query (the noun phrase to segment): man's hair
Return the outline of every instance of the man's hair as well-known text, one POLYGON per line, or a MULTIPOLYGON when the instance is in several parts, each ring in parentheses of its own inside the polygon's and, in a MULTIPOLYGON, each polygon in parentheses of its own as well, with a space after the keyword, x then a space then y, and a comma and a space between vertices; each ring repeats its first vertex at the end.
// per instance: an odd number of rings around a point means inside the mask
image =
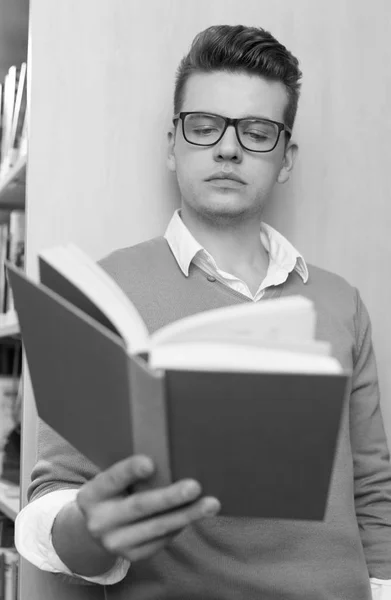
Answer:
POLYGON ((186 83, 192 74, 222 71, 233 73, 247 73, 252 75, 256 74, 272 81, 279 81, 285 85, 288 97, 288 101, 284 114, 284 121, 288 127, 293 128, 301 86, 299 80, 302 76, 297 59, 267 31, 261 28, 242 26, 217 25, 209 27, 198 34, 194 39, 188 54, 183 57, 176 72, 174 97, 174 114, 180 112, 184 99, 186 83))

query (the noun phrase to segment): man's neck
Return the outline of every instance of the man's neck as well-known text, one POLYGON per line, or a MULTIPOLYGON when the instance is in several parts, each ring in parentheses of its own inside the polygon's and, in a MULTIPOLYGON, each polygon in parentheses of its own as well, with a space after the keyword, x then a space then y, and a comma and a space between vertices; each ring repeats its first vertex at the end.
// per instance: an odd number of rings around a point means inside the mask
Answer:
POLYGON ((254 286, 256 281, 260 283, 266 275, 269 263, 269 257, 260 240, 260 226, 261 220, 260 216, 251 219, 217 224, 205 219, 201 219, 194 215, 183 206, 180 214, 184 223, 194 237, 213 257, 218 267, 222 270, 235 275, 254 286))

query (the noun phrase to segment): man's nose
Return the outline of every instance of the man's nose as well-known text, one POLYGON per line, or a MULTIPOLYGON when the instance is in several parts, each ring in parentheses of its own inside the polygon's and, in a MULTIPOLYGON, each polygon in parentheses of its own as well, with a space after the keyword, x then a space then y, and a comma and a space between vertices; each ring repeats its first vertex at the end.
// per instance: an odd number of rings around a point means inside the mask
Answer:
POLYGON ((233 155, 238 156, 241 154, 242 150, 237 137, 235 127, 231 125, 227 127, 227 128, 223 136, 220 141, 216 144, 215 148, 217 153, 226 156, 231 156, 233 155))

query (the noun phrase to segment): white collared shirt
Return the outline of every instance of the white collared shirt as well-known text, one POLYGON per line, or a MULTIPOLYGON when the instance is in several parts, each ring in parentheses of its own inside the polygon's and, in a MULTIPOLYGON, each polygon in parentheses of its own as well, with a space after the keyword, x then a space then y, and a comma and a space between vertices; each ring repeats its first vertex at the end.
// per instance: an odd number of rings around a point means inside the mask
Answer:
POLYGON ((190 264, 193 263, 232 289, 241 293, 255 301, 260 300, 267 288, 281 284, 286 280, 290 272, 296 270, 306 284, 308 278, 308 269, 304 259, 288 240, 272 227, 264 222, 260 223, 260 239, 269 256, 269 264, 266 276, 260 285, 254 296, 244 281, 231 274, 220 269, 209 252, 200 245, 183 222, 180 216, 179 208, 174 214, 166 230, 165 237, 184 275, 188 276, 190 264))
MULTIPOLYGON (((269 257, 269 264, 266 276, 253 296, 246 283, 235 276, 220 269, 211 255, 196 240, 182 221, 179 210, 176 210, 164 235, 182 272, 188 277, 190 264, 193 263, 229 287, 256 301, 262 297, 267 287, 282 284, 294 269, 306 284, 309 276, 308 269, 303 257, 286 238, 265 222, 260 223, 260 239, 269 257)), ((69 489, 50 492, 26 505, 17 516, 15 523, 15 545, 20 555, 39 568, 51 572, 60 572, 72 575, 72 573, 57 555, 52 544, 51 531, 56 516, 63 506, 76 498, 78 490, 69 489)), ((95 577, 81 577, 95 583, 110 585, 120 581, 125 577, 131 562, 119 557, 114 566, 105 574, 95 577)), ((391 600, 391 580, 371 579, 372 600, 391 600)))

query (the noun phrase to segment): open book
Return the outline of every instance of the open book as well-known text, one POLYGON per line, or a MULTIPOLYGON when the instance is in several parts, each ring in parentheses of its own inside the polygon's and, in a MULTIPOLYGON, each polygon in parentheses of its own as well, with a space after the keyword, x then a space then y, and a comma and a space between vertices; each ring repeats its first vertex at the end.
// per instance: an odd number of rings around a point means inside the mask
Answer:
POLYGON ((43 250, 39 253, 40 283, 33 282, 20 270, 8 263, 7 268, 13 292, 38 412, 41 418, 101 469, 131 454, 142 453, 151 456, 156 466, 154 478, 136 487, 142 489, 165 485, 180 478, 191 477, 200 481, 204 493, 217 496, 222 504, 221 515, 300 519, 323 519, 326 511, 328 491, 349 375, 331 355, 330 343, 315 339, 316 315, 313 303, 304 297, 294 296, 206 311, 169 324, 151 335, 133 303, 103 269, 74 245, 43 250))
POLYGON ((174 322, 149 335, 146 325, 132 302, 106 272, 75 245, 70 244, 44 250, 39 253, 40 276, 43 283, 90 314, 121 336, 129 352, 133 354, 148 353, 150 365, 154 368, 163 368, 217 370, 310 372, 341 372, 341 367, 331 355, 330 343, 315 340, 316 315, 312 302, 304 297, 294 296, 206 311, 174 322))

